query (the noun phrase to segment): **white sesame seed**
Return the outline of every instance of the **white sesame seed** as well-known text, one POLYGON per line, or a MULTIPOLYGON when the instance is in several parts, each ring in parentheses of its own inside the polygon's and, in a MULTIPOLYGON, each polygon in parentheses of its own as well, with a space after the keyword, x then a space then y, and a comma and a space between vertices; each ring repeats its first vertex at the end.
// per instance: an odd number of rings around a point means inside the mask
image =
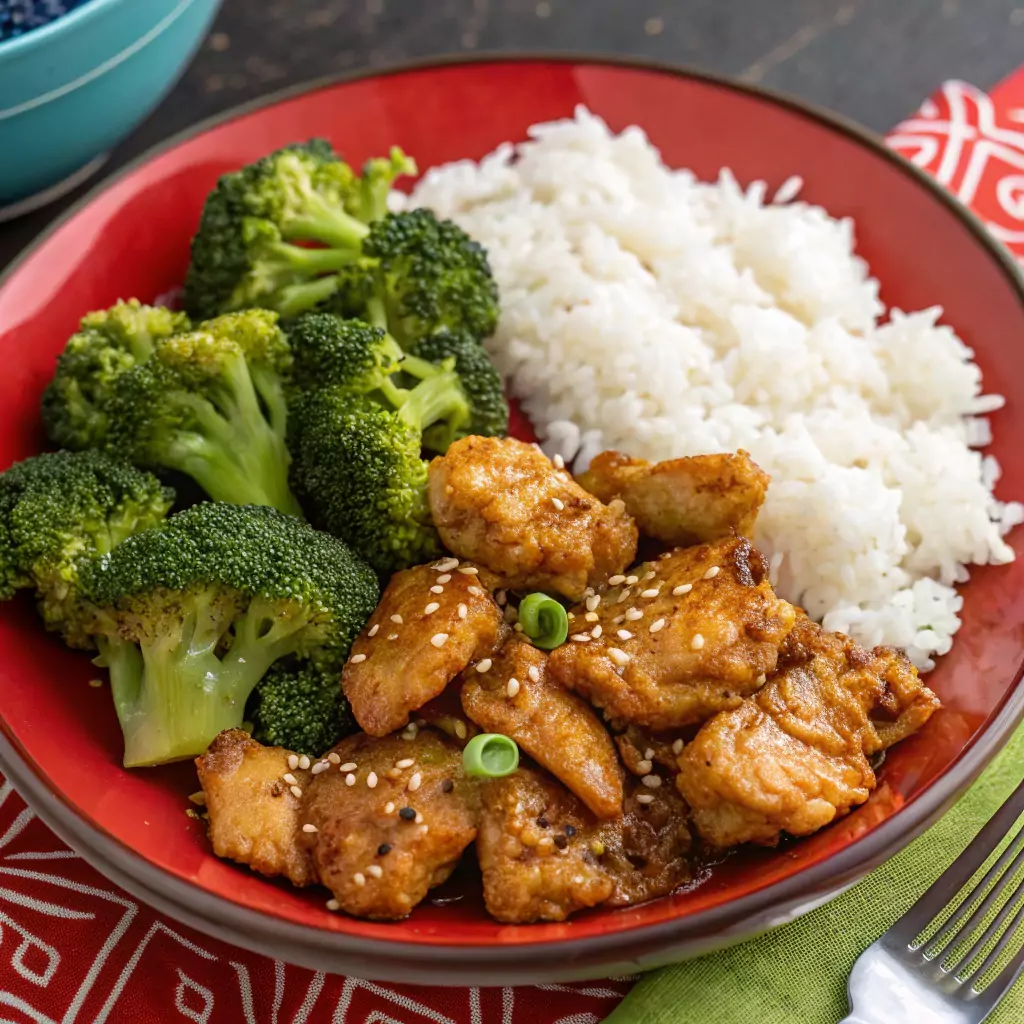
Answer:
POLYGON ((659 788, 662 784, 662 779, 658 775, 648 774, 643 777, 642 782, 646 787, 654 789, 659 788))
POLYGON ((294 775, 290 773, 285 773, 282 777, 284 782, 290 785, 297 785, 298 781, 294 775))
POLYGON ((673 596, 681 596, 692 590, 692 584, 688 583, 675 587, 672 592, 673 596))
POLYGON ((514 698, 518 693, 520 689, 520 683, 516 678, 512 677, 508 681, 506 688, 506 693, 509 698, 514 698))
POLYGON ((564 502, 560 499, 554 496, 551 500, 552 504, 556 510, 560 511, 564 510, 564 502))
POLYGON ((287 760, 289 769, 294 770, 298 768, 298 756, 294 754, 290 754, 287 760))
POLYGON ((352 656, 349 661, 353 664, 358 664, 366 660, 366 655, 361 653, 352 656))
POLYGON ((442 561, 434 566, 435 569, 443 573, 448 572, 459 565, 459 560, 453 557, 442 561))
POLYGON ((312 765, 311 770, 311 774, 315 776, 320 774, 328 769, 330 766, 329 762, 325 761, 321 761, 312 765))
POLYGON ((441 574, 437 579, 438 584, 444 584, 449 583, 452 577, 450 573, 441 574))
POLYGON ((652 794, 642 793, 636 796, 637 802, 644 805, 649 804, 653 802, 655 798, 652 794))
POLYGON ((701 633, 695 633, 691 640, 691 648, 695 650, 701 650, 705 645, 705 640, 701 633))
POLYGON ((608 650, 609 657, 619 666, 623 666, 629 662, 629 655, 625 652, 618 648, 610 647, 608 650))
POLYGON ((625 582, 629 587, 639 582, 639 577, 636 575, 630 575, 625 578, 625 582))
POLYGON ((645 759, 638 762, 636 768, 637 772, 642 775, 646 775, 652 771, 653 767, 653 762, 649 759, 645 759))
POLYGON ((404 758, 395 762, 395 767, 401 769, 405 769, 411 767, 416 761, 412 758, 404 758))
POLYGON ((301 798, 302 794, 301 788, 296 785, 292 785, 290 788, 290 792, 297 798, 301 798))
POLYGON ((763 672, 757 677, 756 682, 759 685, 764 685, 766 681, 766 676, 763 672))
POLYGON ((372 864, 365 869, 367 874, 368 874, 375 878, 381 878, 383 874, 383 869, 380 865, 372 864))
POLYGON ((657 597, 660 593, 659 589, 654 588, 650 588, 645 590, 641 592, 640 596, 645 599, 652 599, 657 597))
POLYGON ((438 595, 444 593, 444 587, 440 585, 434 585, 430 587, 430 592, 438 595))
POLYGON ((400 625, 404 623, 403 617, 399 614, 391 614, 390 618, 391 622, 400 625))
POLYGON ((616 603, 620 604, 628 600, 633 590, 628 587, 621 591, 617 599, 616 603))
POLYGON ((354 774, 350 772, 345 777, 345 781, 346 785, 350 787, 355 785, 356 779, 354 774))
POLYGON ((624 582, 626 577, 620 573, 609 578, 607 582, 611 586, 617 586, 624 582))
POLYGON ((591 631, 591 636, 595 639, 599 638, 602 634, 604 628, 599 624, 593 627, 591 631))
POLYGON ((365 877, 362 872, 357 872, 353 874, 352 879, 354 883, 357 887, 363 887, 366 881, 365 877))
POLYGON ((481 588, 474 585, 469 587, 468 588, 468 593, 474 596, 483 596, 484 592, 481 588))
POLYGON ((380 628, 380 624, 378 623, 373 626, 368 632, 368 637, 372 638, 376 636, 380 628))
POLYGON ((719 574, 720 570, 719 566, 712 566, 706 571, 704 575, 704 579, 709 580, 713 578, 719 574))
POLYGON ((454 727, 456 737, 461 740, 466 738, 467 734, 467 726, 462 720, 456 720, 454 727))
POLYGON ((419 830, 420 835, 426 835, 429 830, 429 826, 425 824, 422 824, 419 830))
POLYGON ((585 613, 584 617, 585 621, 591 622, 595 622, 599 621, 599 615, 595 612, 592 611, 585 613))
POLYGON ((595 591, 593 587, 587 586, 583 593, 584 598, 595 595, 595 591))
POLYGON ((601 600, 601 596, 596 594, 586 599, 586 606, 587 610, 592 612, 595 611, 600 604, 601 600))
POLYGON ((644 758, 648 760, 652 760, 655 756, 655 752, 653 748, 647 747, 644 753, 644 758))
POLYGON ((414 819, 414 823, 419 824, 423 824, 423 816, 421 812, 417 811, 414 819))
POLYGON ((543 836, 538 842, 538 847, 549 847, 554 845, 554 841, 552 837, 548 836, 543 836))
POLYGON ((318 827, 310 823, 307 823, 302 826, 302 832, 309 834, 318 833, 318 827))
POLYGON ((330 911, 338 911, 341 905, 338 900, 332 898, 326 901, 326 908, 330 911))
POLYGON ((590 635, 583 633, 573 634, 570 639, 577 642, 587 642, 591 640, 590 635))
POLYGON ((468 609, 467 604, 461 603, 457 607, 457 613, 459 619, 466 619, 468 615, 468 609))
POLYGON ((664 628, 666 620, 663 618, 659 618, 649 626, 649 633, 656 633, 664 628))
POLYGON ((643 617, 643 613, 638 609, 634 607, 630 607, 625 613, 625 621, 637 621, 643 617))
POLYGON ((375 772, 371 771, 367 777, 367 786, 372 789, 376 787, 378 783, 378 778, 375 772))
POLYGON ((306 755, 299 755, 299 768, 303 770, 308 770, 310 766, 310 758, 306 755))
POLYGON ((446 642, 448 638, 448 634, 444 633, 438 633, 431 637, 430 643, 436 648, 441 648, 446 642))
POLYGON ((649 580, 655 578, 656 574, 655 570, 651 570, 646 573, 642 578, 644 581, 649 580))
POLYGON ((465 566, 458 569, 461 574, 468 575, 478 575, 479 571, 478 567, 472 566, 465 566))
POLYGON ((675 755, 679 755, 682 751, 684 746, 684 742, 681 738, 677 738, 672 745, 672 750, 675 755))
POLYGON ((527 675, 529 679, 534 682, 538 682, 540 678, 540 673, 538 667, 535 665, 529 667, 527 675))
POLYGON ((396 633, 392 633, 387 636, 387 640, 390 641, 394 641, 398 639, 398 634, 396 633))
POLYGON ((327 755, 327 759, 331 764, 336 765, 340 764, 340 757, 336 752, 332 752, 327 755))
POLYGON ((357 764, 353 762, 347 762, 340 766, 340 772, 348 772, 353 771, 357 769, 357 764))
POLYGON ((567 613, 567 617, 569 621, 573 621, 575 619, 575 615, 573 611, 568 611, 567 613))
POLYGON ((623 629, 619 629, 616 634, 619 639, 625 641, 630 639, 634 636, 630 631, 623 629))
POLYGON ((430 602, 425 606, 424 611, 424 615, 430 615, 437 611, 440 607, 439 603, 435 602, 430 602))
POLYGON ((388 801, 384 806, 384 813, 389 814, 393 813, 395 809, 395 805, 392 801, 388 801))
POLYGON ((552 462, 556 469, 563 469, 565 464, 564 459, 559 453, 555 453, 552 457, 552 462))
POLYGON ((420 772, 415 772, 411 777, 408 783, 407 788, 409 792, 414 792, 419 789, 422 781, 422 776, 420 772))
POLYGON ((486 672, 492 667, 492 659, 488 658, 484 658, 476 664, 476 671, 481 674, 486 672))
POLYGON ((580 885, 584 883, 584 879, 583 876, 578 875, 573 877, 572 882, 575 885, 580 885))

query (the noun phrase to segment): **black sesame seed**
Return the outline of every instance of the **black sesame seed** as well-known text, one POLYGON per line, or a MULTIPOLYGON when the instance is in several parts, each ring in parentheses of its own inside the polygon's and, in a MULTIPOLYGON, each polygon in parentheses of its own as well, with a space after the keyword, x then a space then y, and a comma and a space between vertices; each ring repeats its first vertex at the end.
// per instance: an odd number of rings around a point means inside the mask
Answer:
POLYGON ((568 824, 564 828, 565 835, 570 837, 576 834, 577 830, 575 826, 568 824))
POLYGON ((415 819, 416 813, 413 808, 407 806, 400 809, 398 813, 401 819, 405 821, 412 821, 415 819))
POLYGON ((568 845, 568 839, 563 835, 557 835, 553 837, 554 845, 560 849, 565 849, 568 845))
POLYGON ((378 856, 385 856, 391 851, 392 847, 389 843, 383 843, 378 847, 377 852, 378 856))
POLYGON ((454 788, 454 782, 450 779, 443 780, 441 788, 443 793, 447 793, 451 792, 454 788))
POLYGON ((545 817, 541 816, 536 819, 536 823, 538 827, 545 829, 549 827, 549 822, 545 817))

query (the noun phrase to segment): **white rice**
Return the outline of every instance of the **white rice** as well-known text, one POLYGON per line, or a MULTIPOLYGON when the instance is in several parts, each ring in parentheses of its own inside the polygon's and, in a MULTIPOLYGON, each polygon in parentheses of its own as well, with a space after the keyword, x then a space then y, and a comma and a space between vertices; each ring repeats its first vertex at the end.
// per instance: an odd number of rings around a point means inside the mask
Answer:
POLYGON ((967 564, 1011 562, 1014 554, 1002 537, 1024 518, 1023 506, 993 498, 999 466, 975 450, 991 440, 986 415, 1004 404, 1000 396, 985 396, 971 350, 940 319, 939 307, 908 314, 882 306, 877 282, 854 250, 854 225, 795 199, 803 182, 793 177, 768 202, 763 181, 742 188, 727 169, 714 184, 701 183, 690 172, 669 170, 638 127, 614 137, 601 120, 580 108, 574 119, 535 126, 522 146, 504 145, 477 164, 466 160, 427 172, 411 201, 454 219, 487 248, 501 290, 502 317, 489 349, 550 454, 559 453, 579 469, 605 447, 652 459, 745 448, 773 478, 755 541, 770 558, 779 593, 867 645, 901 645, 922 670, 950 648, 962 602, 953 585, 968 580, 967 564))

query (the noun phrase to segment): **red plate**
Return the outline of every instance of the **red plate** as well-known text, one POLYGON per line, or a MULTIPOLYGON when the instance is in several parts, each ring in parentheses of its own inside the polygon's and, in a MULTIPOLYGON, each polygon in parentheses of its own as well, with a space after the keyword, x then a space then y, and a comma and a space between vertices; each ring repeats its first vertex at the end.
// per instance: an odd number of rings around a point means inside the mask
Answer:
MULTIPOLYGON (((41 449, 38 403, 56 355, 84 312, 134 295, 148 301, 180 283, 203 199, 219 175, 290 141, 324 134, 354 163, 399 143, 425 167, 458 158, 479 158, 505 139, 520 140, 531 123, 568 116, 582 102, 617 130, 638 122, 670 163, 710 178, 728 164, 741 181, 764 178, 772 188, 794 173, 805 178, 804 197, 857 222, 859 249, 882 282, 885 302, 912 310, 941 302, 953 327, 976 352, 989 387, 1008 396, 1007 408, 993 416, 1003 495, 1024 494, 1024 387, 1018 344, 1024 333, 1024 292, 1010 261, 954 201, 874 138, 836 119, 749 87, 656 67, 545 58, 457 63, 405 69, 382 76, 330 83, 247 110, 172 143, 137 163, 78 207, 24 255, 0 286, 0 467, 41 449)), ((978 570, 965 590, 964 624, 952 652, 929 679, 945 705, 922 733, 890 752, 873 798, 845 820, 804 842, 734 856, 693 889, 638 908, 586 913, 568 923, 505 927, 487 918, 471 886, 456 902, 423 906, 403 923, 368 923, 325 911, 323 895, 274 884, 211 856, 201 825, 183 814, 196 779, 188 766, 127 772, 119 766, 120 739, 107 688, 89 689, 90 663, 43 635, 28 599, 4 607, 0 633, 0 764, 49 825, 112 879, 169 914, 231 942, 312 967, 375 978, 434 983, 504 984, 597 975, 672 961, 789 919, 833 895, 908 842, 944 809, 993 756, 1023 712, 1024 696, 1018 687, 1024 638, 1024 559, 1010 566, 978 570)))

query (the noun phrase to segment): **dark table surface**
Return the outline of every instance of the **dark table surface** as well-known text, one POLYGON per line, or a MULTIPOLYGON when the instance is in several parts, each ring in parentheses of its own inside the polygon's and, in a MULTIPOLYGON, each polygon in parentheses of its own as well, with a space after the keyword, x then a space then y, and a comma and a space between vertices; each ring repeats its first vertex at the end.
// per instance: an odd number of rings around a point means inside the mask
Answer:
MULTIPOLYGON (((708 69, 783 90, 834 109, 880 132, 898 122, 945 78, 958 77, 987 88, 1024 62, 1024 0, 225 0, 212 32, 182 80, 151 117, 114 151, 104 169, 106 175, 158 142, 200 120, 254 98, 318 76, 389 65, 440 53, 478 51, 577 51, 637 55, 708 69)), ((0 268, 60 212, 96 183, 96 178, 57 204, 0 227, 0 268)))

